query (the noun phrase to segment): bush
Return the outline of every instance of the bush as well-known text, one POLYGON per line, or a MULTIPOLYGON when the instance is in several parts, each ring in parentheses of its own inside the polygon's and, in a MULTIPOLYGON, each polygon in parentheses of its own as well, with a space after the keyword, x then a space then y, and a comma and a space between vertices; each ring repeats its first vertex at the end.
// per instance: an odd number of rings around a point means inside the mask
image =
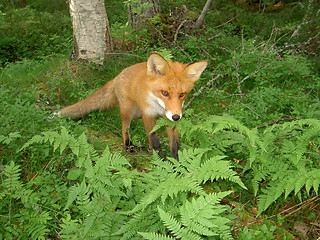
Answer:
POLYGON ((58 53, 63 53, 67 50, 70 50, 72 46, 72 32, 70 20, 69 18, 58 13, 52 14, 37 11, 28 7, 27 8, 15 9, 0 14, 1 29, 0 36, 0 66, 4 66, 7 62, 15 62, 24 59, 40 59, 45 56, 58 53))

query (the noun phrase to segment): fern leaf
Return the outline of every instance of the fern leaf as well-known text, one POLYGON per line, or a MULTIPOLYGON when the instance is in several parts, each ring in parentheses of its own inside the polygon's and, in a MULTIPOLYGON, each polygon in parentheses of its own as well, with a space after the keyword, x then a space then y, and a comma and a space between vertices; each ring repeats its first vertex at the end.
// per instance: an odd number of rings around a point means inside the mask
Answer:
POLYGON ((175 238, 161 234, 155 233, 143 232, 139 232, 140 235, 144 238, 148 240, 176 240, 176 238, 175 238))
POLYGON ((231 193, 231 191, 227 191, 229 192, 212 193, 205 196, 194 197, 191 201, 186 201, 184 205, 180 207, 181 219, 181 223, 190 231, 196 232, 198 234, 206 236, 211 236, 220 235, 229 236, 231 235, 230 230, 228 223, 230 222, 227 218, 220 216, 225 210, 226 212, 226 207, 218 204, 222 199, 231 193))
POLYGON ((319 187, 320 183, 320 179, 318 178, 316 179, 314 179, 313 184, 314 185, 312 185, 316 194, 318 194, 319 187))
POLYGON ((8 194, 12 194, 16 191, 20 190, 22 188, 22 184, 20 180, 20 173, 21 169, 19 165, 14 165, 16 164, 12 161, 11 160, 10 165, 5 165, 4 168, 4 176, 6 177, 1 184, 2 187, 7 190, 8 194))
POLYGON ((207 160, 202 164, 200 166, 193 174, 196 180, 200 183, 207 182, 205 181, 212 180, 210 181, 221 179, 226 179, 230 181, 234 182, 241 186, 242 188, 247 189, 245 185, 242 182, 236 172, 231 169, 232 167, 229 161, 227 161, 221 160, 226 157, 224 156, 216 156, 207 160))
POLYGON ((264 190, 264 194, 259 196, 259 200, 258 204, 259 214, 260 214, 264 211, 282 195, 282 193, 285 193, 284 197, 287 198, 292 191, 296 195, 300 194, 302 187, 303 189, 304 185, 308 194, 312 187, 317 195, 320 182, 320 169, 314 169, 308 172, 304 171, 294 171, 286 172, 287 176, 281 181, 274 181, 270 182, 269 187, 264 190))
POLYGON ((31 145, 35 143, 42 143, 44 140, 43 136, 37 135, 35 136, 34 136, 19 149, 19 152, 27 148, 31 145))
POLYGON ((8 135, 10 136, 6 136, 0 135, 0 143, 7 144, 7 145, 9 144, 16 139, 20 138, 22 136, 18 133, 20 132, 13 132, 8 135))
POLYGON ((73 140, 73 138, 71 138, 66 128, 62 127, 61 131, 61 135, 60 150, 60 154, 62 154, 62 152, 66 149, 67 145, 69 145, 70 140, 73 140))
POLYGON ((172 234, 178 238, 184 239, 187 240, 201 240, 201 238, 197 235, 191 232, 186 230, 172 215, 166 212, 158 206, 158 209, 159 215, 164 224, 172 233, 172 234))
POLYGON ((160 198, 163 203, 165 202, 168 197, 173 198, 179 194, 180 193, 184 192, 188 192, 201 195, 205 193, 204 192, 203 190, 196 181, 190 178, 182 176, 177 176, 174 174, 170 174, 165 181, 159 183, 157 187, 145 195, 138 205, 132 210, 132 213, 135 212, 139 211, 149 205, 155 201, 160 198))
POLYGON ((70 187, 68 196, 67 203, 64 209, 65 211, 77 198, 78 200, 77 204, 78 202, 81 206, 82 205, 89 201, 88 200, 89 196, 90 196, 91 192, 90 188, 86 184, 83 180, 80 185, 79 183, 77 186, 74 186, 70 187))
POLYGON ((166 212, 158 206, 158 212, 161 219, 164 223, 176 236, 181 237, 181 232, 182 224, 177 221, 172 215, 166 212))
POLYGON ((282 183, 279 184, 275 186, 272 186, 268 188, 264 191, 265 193, 265 194, 258 196, 258 217, 264 211, 274 202, 281 196, 284 191, 284 188, 282 183))
POLYGON ((29 218, 30 220, 27 224, 25 229, 28 234, 31 238, 32 239, 46 239, 46 235, 49 234, 50 230, 47 227, 47 225, 48 221, 52 219, 48 212, 43 212, 39 213, 35 213, 29 218))

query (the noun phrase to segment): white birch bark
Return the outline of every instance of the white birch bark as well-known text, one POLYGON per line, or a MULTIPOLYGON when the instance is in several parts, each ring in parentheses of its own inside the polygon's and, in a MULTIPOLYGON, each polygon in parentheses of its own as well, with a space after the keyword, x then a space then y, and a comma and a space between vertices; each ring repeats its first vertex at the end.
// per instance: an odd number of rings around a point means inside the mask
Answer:
POLYGON ((105 7, 104 0, 69 0, 70 14, 72 18, 74 41, 74 48, 73 52, 75 60, 84 60, 101 64, 105 57, 105 53, 112 51, 112 44, 111 40, 108 20, 105 7))

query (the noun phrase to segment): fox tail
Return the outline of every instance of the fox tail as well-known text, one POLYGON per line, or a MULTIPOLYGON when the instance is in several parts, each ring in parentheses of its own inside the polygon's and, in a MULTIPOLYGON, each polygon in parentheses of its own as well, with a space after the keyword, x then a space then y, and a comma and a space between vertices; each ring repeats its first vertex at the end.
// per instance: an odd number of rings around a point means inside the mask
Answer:
POLYGON ((118 100, 115 93, 115 85, 114 81, 111 81, 93 93, 83 100, 79 102, 61 109, 58 113, 59 116, 64 115, 64 116, 68 116, 72 118, 78 118, 95 111, 100 110, 104 110, 112 108, 117 106, 118 104, 118 100))

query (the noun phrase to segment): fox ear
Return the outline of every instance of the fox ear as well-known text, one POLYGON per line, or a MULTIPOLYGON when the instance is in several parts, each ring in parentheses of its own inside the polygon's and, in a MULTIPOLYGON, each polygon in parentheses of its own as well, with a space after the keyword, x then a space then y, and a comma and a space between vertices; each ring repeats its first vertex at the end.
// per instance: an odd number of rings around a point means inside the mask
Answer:
POLYGON ((196 81, 200 78, 200 76, 207 66, 208 62, 206 61, 200 61, 198 62, 192 63, 188 65, 184 71, 186 79, 190 80, 195 82, 196 81))
POLYGON ((149 57, 147 62, 147 66, 148 74, 149 75, 156 77, 160 77, 165 75, 167 73, 169 66, 167 62, 163 57, 158 54, 154 53, 152 53, 149 57))

